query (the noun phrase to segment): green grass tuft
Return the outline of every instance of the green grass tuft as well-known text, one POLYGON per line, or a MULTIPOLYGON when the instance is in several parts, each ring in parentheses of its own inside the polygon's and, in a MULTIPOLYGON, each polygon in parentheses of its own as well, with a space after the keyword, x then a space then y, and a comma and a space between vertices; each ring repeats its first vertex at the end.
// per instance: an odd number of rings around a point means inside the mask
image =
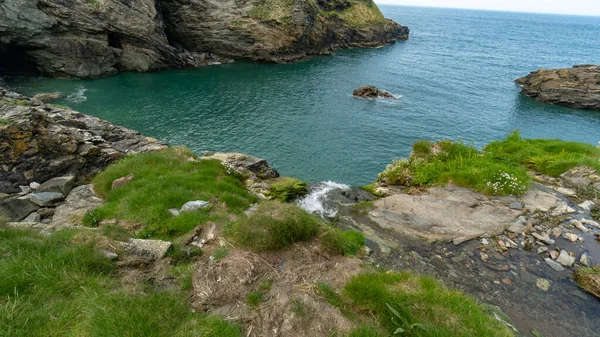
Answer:
MULTIPOLYGON (((358 311, 368 313, 376 318, 381 328, 385 330, 390 335, 401 332, 405 335, 416 336, 446 336, 450 337, 469 336, 493 337, 513 336, 512 332, 499 321, 485 313, 484 309, 469 297, 458 291, 448 289, 431 278, 414 276, 408 273, 369 272, 356 276, 347 283, 343 290, 343 299, 347 300, 358 311)), ((378 336, 375 334, 362 334, 366 336, 378 336)))
POLYGON ((514 131, 505 140, 492 142, 485 147, 485 151, 499 160, 520 164, 529 169, 554 177, 556 177, 574 167, 581 166, 588 166, 600 172, 600 148, 593 145, 589 144, 551 139, 522 139, 518 131, 514 131))
POLYGON ((325 250, 330 253, 348 256, 356 255, 365 242, 365 239, 363 234, 359 232, 350 230, 342 230, 331 226, 322 237, 322 243, 325 250))
POLYGON ((229 231, 229 235, 239 244, 257 251, 265 251, 282 249, 287 247, 296 242, 309 240, 319 233, 320 227, 320 219, 306 212, 295 205, 291 204, 286 204, 276 201, 268 201, 259 204, 257 210, 248 217, 244 217, 232 225, 229 231))
POLYGON ((597 265, 593 267, 580 267, 574 270, 574 279, 582 289, 588 292, 594 296, 600 299, 600 265, 597 265))
POLYGON ((269 185, 271 188, 267 196, 273 199, 285 202, 291 201, 299 197, 308 193, 308 191, 306 187, 306 183, 294 178, 286 177, 282 177, 277 179, 269 185))
POLYGON ((95 190, 107 201, 104 205, 88 213, 84 218, 84 223, 96 227, 101 220, 114 218, 142 224, 144 228, 138 236, 147 238, 155 236, 164 237, 171 237, 183 234, 197 226, 211 220, 222 220, 217 211, 211 211, 206 209, 185 213, 173 218, 168 212, 168 208, 179 208, 185 203, 192 200, 207 200, 221 208, 225 207, 228 214, 240 214, 256 201, 256 197, 248 193, 245 187, 238 177, 229 174, 224 166, 217 160, 195 160, 196 156, 188 149, 180 148, 170 148, 162 151, 140 154, 125 158, 98 174, 93 181, 95 190), (130 183, 111 191, 111 185, 114 180, 132 174, 134 178, 130 183))
POLYGON ((431 154, 432 150, 432 145, 433 145, 430 141, 424 140, 419 140, 414 143, 412 147, 413 151, 414 154, 418 156, 426 156, 431 154))

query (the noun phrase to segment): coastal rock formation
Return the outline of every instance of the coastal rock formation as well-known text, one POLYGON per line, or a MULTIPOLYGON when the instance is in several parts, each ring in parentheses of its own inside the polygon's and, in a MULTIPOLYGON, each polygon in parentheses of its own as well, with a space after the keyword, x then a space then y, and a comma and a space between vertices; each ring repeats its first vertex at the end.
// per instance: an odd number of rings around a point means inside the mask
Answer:
POLYGON ((169 68, 205 65, 232 57, 277 62, 287 62, 313 55, 330 53, 333 49, 354 46, 380 46, 401 39, 408 39, 409 29, 384 18, 372 0, 322 0, 316 1, 294 0, 50 0, 5 0, 0 3, 0 73, 32 72, 54 77, 69 77, 90 78, 110 75, 120 71, 148 71, 169 68))
POLYGON ((385 91, 380 90, 376 87, 371 85, 365 85, 353 91, 353 96, 372 99, 380 97, 385 98, 390 98, 395 99, 397 98, 393 95, 385 91))
POLYGON ((527 95, 541 101, 575 108, 600 110, 600 66, 596 65, 582 65, 567 69, 538 70, 516 80, 517 83, 522 86, 522 92, 527 95))
POLYGON ((137 132, 72 110, 51 105, 17 94, 0 90, 0 193, 17 193, 29 187, 30 183, 43 183, 54 177, 70 175, 75 176, 75 183, 80 183, 104 168, 109 164, 127 154, 156 150, 166 147, 166 144, 144 136, 137 132))

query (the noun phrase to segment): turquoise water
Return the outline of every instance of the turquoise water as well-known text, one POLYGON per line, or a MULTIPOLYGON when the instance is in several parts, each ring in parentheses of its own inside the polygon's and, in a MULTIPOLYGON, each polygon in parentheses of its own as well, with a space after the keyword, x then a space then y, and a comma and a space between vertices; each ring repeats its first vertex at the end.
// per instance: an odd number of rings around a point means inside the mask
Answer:
POLYGON ((128 73, 98 80, 14 79, 9 83, 23 93, 58 91, 70 94, 69 99, 56 102, 175 144, 187 145, 199 153, 204 150, 242 152, 265 158, 283 174, 309 181, 332 180, 353 185, 369 184, 392 159, 408 155, 412 143, 419 139, 461 138, 481 146, 518 128, 524 136, 568 139, 596 144, 600 139, 600 112, 569 109, 537 102, 521 95, 513 80, 541 67, 569 67, 575 64, 597 63, 600 52, 600 18, 389 6, 381 6, 385 15, 411 28, 411 40, 378 49, 357 49, 340 51, 333 57, 321 57, 290 65, 241 63, 146 74, 128 73), (372 84, 402 97, 398 101, 386 100, 369 101, 353 98, 350 92, 362 84, 372 84))

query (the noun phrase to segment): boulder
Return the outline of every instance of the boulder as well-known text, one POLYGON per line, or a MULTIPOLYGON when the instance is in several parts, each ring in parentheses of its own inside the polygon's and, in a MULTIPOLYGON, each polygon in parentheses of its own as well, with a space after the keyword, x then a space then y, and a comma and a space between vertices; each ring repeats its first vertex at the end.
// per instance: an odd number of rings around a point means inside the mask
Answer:
POLYGON ((34 203, 42 207, 51 206, 64 199, 65 195, 61 193, 57 192, 38 192, 40 193, 35 193, 30 195, 30 200, 34 203))
POLYGON ((379 89, 374 86, 370 85, 365 85, 353 91, 353 96, 363 98, 374 99, 379 97, 396 99, 397 97, 379 89))
POLYGON ((556 260, 556 262, 560 263, 562 266, 567 267, 572 267, 575 262, 575 257, 571 256, 570 255, 566 250, 562 250, 556 260))
POLYGON ((93 185, 83 185, 75 188, 71 191, 65 200, 65 202, 56 208, 52 220, 51 225, 55 227, 72 226, 80 225, 84 215, 89 211, 103 204, 103 200, 99 198, 93 189, 93 185))
POLYGON ((566 69, 537 70, 524 77, 515 80, 522 88, 522 92, 526 95, 545 102, 576 108, 600 110, 600 66, 596 65, 581 65, 566 69))
POLYGON ((41 222, 41 216, 36 212, 34 212, 32 213, 24 219, 23 218, 22 222, 41 222))
POLYGON ((34 203, 27 197, 13 197, 0 200, 0 217, 5 217, 9 221, 20 221, 36 210, 39 209, 39 205, 34 203))
POLYGON ((68 195, 74 185, 75 177, 76 176, 70 175, 69 176, 57 177, 49 180, 37 187, 36 192, 56 192, 61 193, 65 195, 68 195))
POLYGON ((182 206, 180 211, 183 212, 189 212, 196 211, 200 209, 206 208, 210 206, 210 202, 206 201, 198 200, 194 201, 191 201, 187 202, 182 206))
POLYGON ((126 242, 121 242, 120 245, 130 254, 151 257, 157 259, 164 257, 168 251, 172 248, 172 243, 170 242, 159 240, 151 240, 135 239, 131 238, 126 242))
POLYGON ((134 176, 133 174, 129 174, 129 175, 119 178, 113 181, 111 185, 111 190, 113 190, 121 187, 126 185, 131 182, 134 178, 134 176))
POLYGON ((37 94, 32 97, 32 99, 37 100, 44 102, 49 102, 60 98, 64 95, 63 94, 56 92, 58 93, 43 93, 37 94))
POLYGON ((424 238, 430 241, 451 241, 456 244, 485 235, 492 236, 502 233, 506 225, 514 222, 521 212, 509 208, 506 198, 494 197, 484 195, 465 188, 448 185, 444 187, 435 187, 427 189, 423 194, 418 195, 398 194, 376 200, 373 204, 374 209, 369 213, 369 217, 384 229, 410 235, 419 238, 424 238))

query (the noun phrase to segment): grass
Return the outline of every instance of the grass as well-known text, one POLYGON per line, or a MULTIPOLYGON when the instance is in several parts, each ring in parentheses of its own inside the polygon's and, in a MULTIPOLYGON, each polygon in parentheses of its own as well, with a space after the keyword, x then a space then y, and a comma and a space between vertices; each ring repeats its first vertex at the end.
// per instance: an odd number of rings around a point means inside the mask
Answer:
POLYGON ((261 303, 265 300, 265 296, 267 292, 271 289, 273 281, 271 280, 267 280, 269 281, 262 282, 257 289, 249 293, 246 298, 246 301, 250 307, 259 307, 261 303))
POLYGON ((395 161, 387 167, 385 171, 378 176, 378 180, 394 185, 421 186, 427 186, 450 183, 473 189, 480 192, 497 195, 522 194, 530 185, 530 179, 525 169, 517 164, 500 160, 493 156, 479 151, 473 146, 458 142, 444 141, 436 144, 438 148, 436 154, 424 155, 423 150, 418 147, 422 152, 407 159, 402 159, 395 161))
POLYGON ((240 336, 240 328, 221 319, 193 313, 187 305, 185 294, 179 291, 163 292, 148 289, 143 293, 131 292, 123 289, 119 280, 115 277, 117 270, 113 262, 107 260, 95 248, 93 240, 82 240, 75 230, 62 230, 45 237, 29 231, 6 229, 0 231, 0 337, 53 336, 208 336, 240 336))
MULTIPOLYGON (((398 334, 413 336, 457 337, 461 336, 500 337, 514 335, 502 323, 485 313, 484 309, 471 298, 458 291, 448 289, 431 278, 422 276, 414 276, 408 273, 378 272, 359 273, 344 286, 342 300, 352 305, 354 310, 376 318, 380 328, 386 331, 387 335, 398 334)), ((381 336, 374 331, 365 330, 360 336, 381 336)))
POLYGON ((94 178, 93 182, 96 192, 107 201, 104 205, 86 214, 84 223, 91 226, 97 226, 100 221, 113 218, 142 224, 144 228, 138 236, 147 238, 156 236, 170 238, 187 232, 195 227, 208 221, 223 221, 228 217, 224 214, 240 214, 256 201, 256 197, 248 193, 242 181, 235 175, 229 174, 227 170, 218 160, 195 160, 196 156, 190 150, 183 148, 170 148, 161 151, 140 154, 125 158, 109 167, 94 178), (184 213, 174 218, 168 212, 168 208, 179 208, 185 203, 192 200, 208 200, 215 206, 212 211, 207 209, 184 213), (110 186, 114 180, 133 173, 134 178, 130 183, 112 191, 110 186))
POLYGON ((284 202, 292 201, 293 200, 308 193, 308 191, 306 187, 306 183, 294 178, 286 177, 282 177, 277 179, 270 184, 270 190, 266 197, 284 202))
POLYGON ((293 6, 296 4, 296 0, 261 0, 256 2, 254 6, 248 13, 251 18, 258 19, 262 21, 273 21, 281 23, 287 24, 291 23, 291 19, 293 12, 293 6))
POLYGON ((481 151, 473 146, 460 142, 444 141, 434 144, 427 141, 418 141, 413 146, 413 153, 409 158, 397 160, 387 166, 385 171, 378 176, 378 181, 394 185, 417 186, 427 186, 451 183, 460 186, 471 188, 479 192, 496 195, 518 195, 524 193, 530 185, 530 179, 526 170, 531 170, 555 177, 574 167, 581 166, 588 166, 600 172, 600 149, 589 144, 557 140, 535 139, 522 139, 518 131, 514 131, 505 140, 492 142, 481 151))
POLYGON ((600 265, 597 265, 593 267, 580 267, 574 270, 574 278, 580 287, 589 293, 596 297, 600 299, 600 265))
POLYGON ((365 239, 363 234, 359 232, 350 230, 343 230, 333 227, 329 227, 321 239, 323 247, 327 252, 338 255, 351 256, 356 255, 365 242, 365 239))
POLYGON ((0 118, 0 125, 7 125, 11 122, 8 119, 4 118, 0 118))
POLYGON ((505 140, 492 142, 485 147, 485 151, 499 160, 520 164, 529 169, 554 177, 556 177, 574 167, 581 166, 588 166, 600 172, 600 148, 590 144, 575 142, 570 142, 553 139, 522 139, 518 131, 514 131, 505 140))

